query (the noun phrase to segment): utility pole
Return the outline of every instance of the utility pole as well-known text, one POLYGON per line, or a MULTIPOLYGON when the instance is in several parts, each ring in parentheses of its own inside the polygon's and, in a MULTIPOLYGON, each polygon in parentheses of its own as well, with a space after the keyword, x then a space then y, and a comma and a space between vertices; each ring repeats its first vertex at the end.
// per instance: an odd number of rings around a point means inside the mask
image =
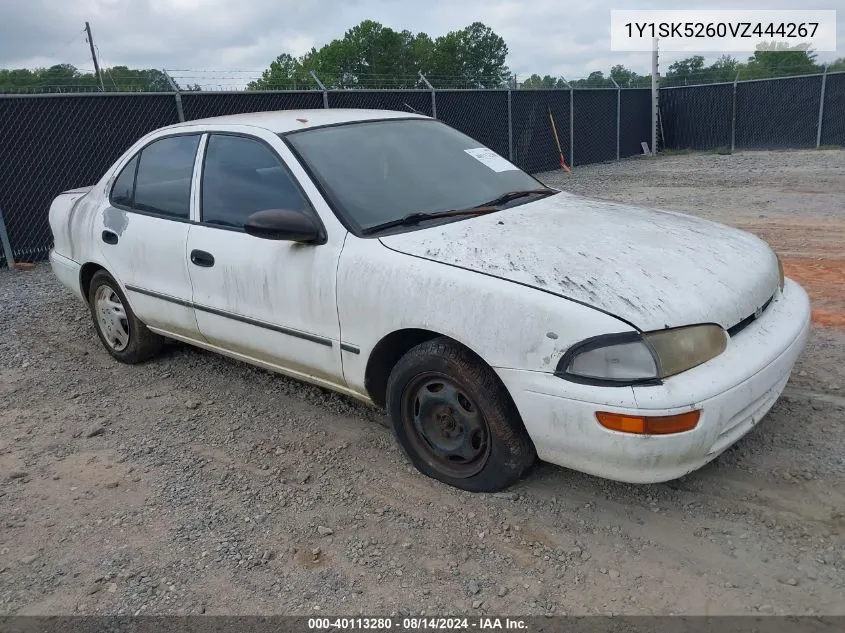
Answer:
POLYGON ((92 58, 94 64, 95 72, 99 82, 100 88, 104 93, 104 87, 103 78, 96 55, 89 22, 85 21, 85 28, 92 58))

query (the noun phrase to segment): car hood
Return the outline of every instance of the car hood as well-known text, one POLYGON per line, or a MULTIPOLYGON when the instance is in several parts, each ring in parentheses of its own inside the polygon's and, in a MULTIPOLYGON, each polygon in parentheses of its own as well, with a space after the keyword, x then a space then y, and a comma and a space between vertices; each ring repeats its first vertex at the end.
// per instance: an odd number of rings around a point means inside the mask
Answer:
POLYGON ((771 298, 780 282, 776 255, 766 243, 750 233, 684 214, 586 198, 563 192, 492 214, 380 238, 384 245, 398 252, 475 271, 547 291, 612 314, 645 331, 702 323, 716 323, 728 329, 753 314, 771 298))

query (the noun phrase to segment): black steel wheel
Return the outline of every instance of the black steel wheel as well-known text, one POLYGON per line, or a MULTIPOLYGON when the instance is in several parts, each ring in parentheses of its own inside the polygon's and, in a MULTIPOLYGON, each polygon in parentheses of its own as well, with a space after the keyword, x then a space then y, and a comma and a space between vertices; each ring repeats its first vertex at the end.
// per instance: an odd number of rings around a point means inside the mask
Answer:
POLYGON ((392 370, 388 383, 387 403, 397 440, 416 468, 428 476, 464 490, 491 492, 503 489, 518 481, 536 459, 534 448, 513 402, 504 386, 490 367, 468 350, 449 339, 437 338, 420 344, 405 354, 392 370))
POLYGON ((490 455, 490 430, 483 414, 464 389, 447 376, 438 372, 425 372, 409 382, 403 393, 403 414, 402 419, 407 437, 414 445, 416 450, 426 454, 429 460, 437 462, 439 470, 452 477, 461 478, 471 477, 481 471, 490 455))

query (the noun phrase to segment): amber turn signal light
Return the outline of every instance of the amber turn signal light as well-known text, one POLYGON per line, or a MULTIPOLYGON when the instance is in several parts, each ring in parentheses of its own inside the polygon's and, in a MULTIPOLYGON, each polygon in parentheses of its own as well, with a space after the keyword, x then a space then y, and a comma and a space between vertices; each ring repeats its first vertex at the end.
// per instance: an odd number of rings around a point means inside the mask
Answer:
POLYGON ((596 412, 596 418, 603 427, 620 432, 644 435, 662 435, 679 433, 691 430, 697 426, 700 416, 700 410, 695 410, 670 416, 643 416, 619 413, 601 412, 596 412))

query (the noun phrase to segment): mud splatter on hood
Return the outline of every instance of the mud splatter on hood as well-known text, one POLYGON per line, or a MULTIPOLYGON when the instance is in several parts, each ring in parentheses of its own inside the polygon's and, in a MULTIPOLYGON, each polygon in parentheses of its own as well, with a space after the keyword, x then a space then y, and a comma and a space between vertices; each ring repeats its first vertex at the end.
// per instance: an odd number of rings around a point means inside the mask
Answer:
POLYGON ((485 216, 381 238, 381 243, 399 252, 470 269, 546 290, 612 313, 646 331, 710 321, 729 328, 751 314, 774 294, 779 276, 776 256, 766 243, 750 233, 683 214, 579 197, 563 192, 550 197, 485 216))

